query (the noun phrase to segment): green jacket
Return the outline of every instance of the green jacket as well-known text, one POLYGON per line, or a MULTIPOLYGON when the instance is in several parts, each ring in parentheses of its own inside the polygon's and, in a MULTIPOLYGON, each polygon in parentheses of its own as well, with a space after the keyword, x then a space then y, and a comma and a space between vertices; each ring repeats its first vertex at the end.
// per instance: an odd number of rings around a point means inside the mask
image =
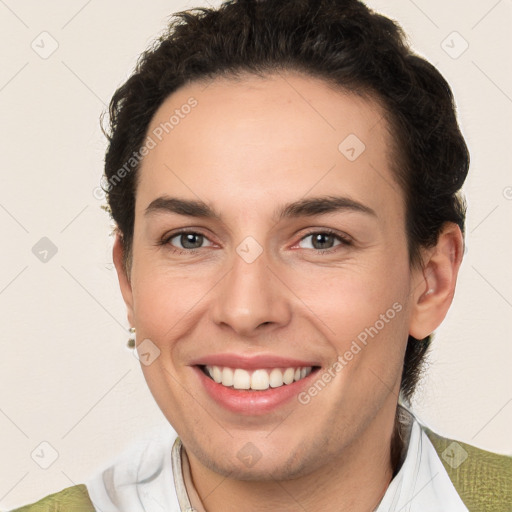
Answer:
MULTIPOLYGON (((435 448, 454 486, 462 500, 470 512, 512 512, 512 457, 508 456, 495 454, 466 444, 441 437, 428 429, 424 429, 435 448), (452 459, 454 448, 454 444, 463 453, 467 453, 467 458, 462 462, 453 463, 452 459)), ((62 490, 46 497, 36 503, 19 508, 11 512, 95 512, 86 487, 83 483, 62 490)))

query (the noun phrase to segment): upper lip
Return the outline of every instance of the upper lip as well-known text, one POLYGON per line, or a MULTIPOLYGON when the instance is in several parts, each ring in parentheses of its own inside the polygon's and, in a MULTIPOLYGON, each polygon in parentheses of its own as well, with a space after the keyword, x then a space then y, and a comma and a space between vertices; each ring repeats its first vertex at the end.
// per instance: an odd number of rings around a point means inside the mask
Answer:
POLYGON ((200 357, 190 362, 190 366, 217 366, 250 370, 266 368, 273 368, 306 367, 319 366, 318 362, 312 361, 300 360, 295 358, 291 358, 268 354, 251 355, 231 353, 219 353, 200 357))

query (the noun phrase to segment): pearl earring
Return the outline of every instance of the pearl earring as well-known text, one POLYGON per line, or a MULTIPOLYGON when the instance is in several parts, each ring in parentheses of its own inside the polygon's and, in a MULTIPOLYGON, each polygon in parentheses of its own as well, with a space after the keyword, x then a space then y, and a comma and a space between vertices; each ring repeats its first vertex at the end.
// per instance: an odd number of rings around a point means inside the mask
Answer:
POLYGON ((130 350, 131 349, 135 348, 135 338, 136 328, 134 327, 130 327, 129 331, 130 333, 130 338, 128 339, 127 346, 130 350))

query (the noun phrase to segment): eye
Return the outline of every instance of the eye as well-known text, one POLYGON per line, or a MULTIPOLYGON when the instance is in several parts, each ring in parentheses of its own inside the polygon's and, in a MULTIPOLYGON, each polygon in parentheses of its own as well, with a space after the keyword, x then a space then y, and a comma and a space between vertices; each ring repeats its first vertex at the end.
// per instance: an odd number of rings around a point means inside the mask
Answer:
POLYGON ((205 236, 199 233, 193 232, 180 232, 173 235, 164 240, 164 243, 170 245, 179 249, 185 249, 192 250, 213 245, 205 236))
POLYGON ((342 244, 346 245, 350 245, 350 241, 337 234, 327 231, 319 231, 310 233, 301 239, 298 245, 302 248, 321 250, 328 250, 342 244))

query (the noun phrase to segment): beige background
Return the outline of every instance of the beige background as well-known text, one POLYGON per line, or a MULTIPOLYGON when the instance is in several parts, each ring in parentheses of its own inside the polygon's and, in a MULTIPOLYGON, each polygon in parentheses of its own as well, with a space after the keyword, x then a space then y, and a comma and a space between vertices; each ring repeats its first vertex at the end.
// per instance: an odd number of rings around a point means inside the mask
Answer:
MULTIPOLYGON (((0 308, 2 333, 0 367, 0 508, 12 508, 73 484, 80 483, 143 432, 165 421, 148 391, 136 358, 125 348, 128 324, 111 261, 110 222, 93 193, 100 181, 105 142, 99 128, 98 118, 114 91, 131 72, 137 56, 163 28, 170 13, 206 2, 155 0, 150 2, 82 0, 26 1, 0 0, 0 39, 2 50, 0 73, 1 145, 0 227, 2 236, 0 275, 0 308), (31 249, 43 237, 49 238, 59 251, 44 264, 31 249), (59 46, 46 60, 38 54, 51 51, 52 45, 59 46), (54 453, 58 458, 47 470, 40 467, 51 462, 54 453)), ((512 1, 489 0, 371 0, 368 5, 400 21, 416 50, 436 64, 452 86, 458 103, 460 119, 472 156, 471 176, 465 188, 469 204, 466 258, 462 268, 455 303, 435 342, 429 371, 415 402, 417 416, 440 432, 488 449, 512 454, 511 320, 512 316, 512 181, 510 151, 512 140, 512 72, 510 64, 512 1)))

